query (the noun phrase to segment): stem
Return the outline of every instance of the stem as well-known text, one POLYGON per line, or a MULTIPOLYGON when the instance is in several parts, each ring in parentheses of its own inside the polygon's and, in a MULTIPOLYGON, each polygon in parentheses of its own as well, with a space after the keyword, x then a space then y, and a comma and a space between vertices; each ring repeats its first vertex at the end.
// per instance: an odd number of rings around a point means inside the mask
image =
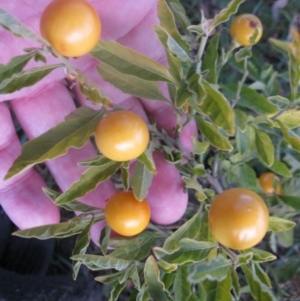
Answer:
POLYGON ((237 258, 237 254, 233 252, 233 251, 226 247, 222 245, 222 248, 227 255, 231 258, 235 266, 237 258))
POLYGON ((210 174, 206 174, 206 177, 211 186, 215 189, 218 194, 219 192, 219 194, 223 192, 223 189, 221 185, 217 179, 211 175, 210 174))
POLYGON ((243 68, 244 70, 243 76, 241 80, 240 80, 238 84, 238 88, 236 93, 235 102, 234 102, 232 107, 234 107, 237 103, 240 97, 241 90, 244 83, 249 73, 247 67, 248 61, 248 57, 245 57, 244 60, 243 68))
POLYGON ((197 73, 200 74, 201 72, 201 66, 202 61, 201 61, 204 51, 205 47, 207 43, 208 37, 208 35, 203 35, 201 38, 201 40, 199 48, 197 54, 197 64, 198 62, 197 67, 197 73))

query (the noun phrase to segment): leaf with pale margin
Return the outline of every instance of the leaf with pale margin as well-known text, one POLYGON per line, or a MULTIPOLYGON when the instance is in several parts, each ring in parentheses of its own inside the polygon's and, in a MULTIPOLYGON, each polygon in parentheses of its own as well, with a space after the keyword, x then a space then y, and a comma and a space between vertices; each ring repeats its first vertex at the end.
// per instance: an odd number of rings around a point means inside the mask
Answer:
POLYGON ((273 216, 271 216, 269 220, 269 226, 268 231, 275 232, 287 231, 288 230, 296 226, 296 223, 292 221, 286 219, 280 218, 273 216))
POLYGON ((97 70, 98 72, 104 80, 109 82, 123 92, 128 94, 137 96, 137 97, 146 99, 151 100, 159 100, 163 101, 168 102, 168 101, 161 92, 156 82, 150 81, 145 80, 132 75, 124 74, 107 65, 97 66, 97 70))
POLYGON ((300 125, 300 111, 296 109, 290 109, 292 110, 287 110, 282 113, 277 119, 289 129, 294 129, 299 127, 300 125))
POLYGON ((188 84, 185 79, 181 80, 179 86, 176 91, 174 102, 176 108, 179 109, 185 107, 185 106, 191 98, 193 95, 193 94, 190 90, 189 92, 188 84))
POLYGON ((80 148, 89 140, 90 136, 94 131, 97 124, 103 116, 104 112, 103 110, 97 111, 91 110, 94 111, 78 118, 67 119, 66 121, 60 123, 55 127, 40 136, 25 143, 23 146, 21 155, 16 159, 6 175, 4 179, 8 179, 29 168, 36 164, 41 163, 47 160, 52 159, 67 153, 68 149, 72 147, 80 148))
MULTIPOLYGON (((110 252, 110 256, 113 257, 126 260, 138 260, 138 261, 142 260, 148 256, 151 251, 153 245, 157 240, 158 239, 154 232, 147 231, 143 231, 142 233, 135 237, 126 239, 122 242, 125 243, 121 246, 117 247, 118 248, 111 253, 110 252)), ((113 244, 108 244, 113 247, 113 244)))
POLYGON ((34 51, 31 52, 27 54, 18 56, 11 58, 11 59, 8 64, 4 65, 5 64, 0 64, 0 82, 1 82, 5 79, 10 78, 17 74, 19 74, 31 59, 36 56, 38 52, 34 51))
POLYGON ((255 248, 251 248, 249 249, 240 251, 242 255, 243 254, 252 253, 252 261, 259 263, 263 263, 264 262, 276 260, 276 256, 271 253, 268 252, 260 249, 255 248))
POLYGON ((274 301, 276 300, 269 288, 261 282, 253 271, 246 266, 245 265, 241 267, 246 277, 246 279, 249 285, 251 294, 257 301, 274 301))
POLYGON ((146 149, 145 152, 140 155, 137 159, 140 162, 145 165, 150 172, 154 175, 157 173, 156 168, 155 161, 154 163, 152 152, 152 145, 151 142, 149 148, 146 149))
POLYGON ((78 80, 79 88, 82 94, 89 100, 93 103, 97 105, 102 105, 107 108, 112 108, 113 106, 112 102, 99 87, 99 86, 92 81, 92 80, 85 76, 82 72, 78 71, 78 80))
POLYGON ((273 47, 278 51, 285 55, 288 55, 290 48, 290 42, 280 40, 273 38, 269 38, 268 40, 273 47))
POLYGON ((204 136, 208 139, 211 144, 220 149, 226 151, 231 151, 233 148, 228 139, 224 136, 220 134, 215 126, 208 122, 203 118, 199 116, 195 116, 196 121, 198 128, 203 136, 204 136))
POLYGON ((239 128, 242 133, 244 133, 246 130, 248 119, 248 117, 246 113, 240 110, 236 109, 234 109, 235 121, 236 126, 239 128))
POLYGON ((175 81, 165 66, 129 48, 122 45, 115 41, 111 40, 112 41, 99 41, 95 48, 90 52, 91 55, 100 61, 114 68, 118 71, 124 74, 132 75, 144 80, 149 81, 160 81, 172 83, 175 83, 175 81))
POLYGON ((190 284, 188 280, 188 271, 186 267, 179 266, 177 270, 175 276, 173 283, 174 299, 174 301, 177 301, 188 300, 190 295, 191 295, 191 288, 190 284))
POLYGON ((192 239, 186 238, 182 238, 178 243, 178 247, 176 250, 168 251, 162 248, 158 247, 153 247, 153 251, 155 255, 158 259, 166 262, 172 264, 176 264, 181 265, 194 263, 199 262, 206 260, 211 250, 215 248, 217 244, 208 242, 200 242, 192 239))
POLYGON ((216 301, 232 301, 232 297, 230 292, 232 284, 232 281, 230 272, 229 272, 226 278, 223 280, 219 282, 207 280, 199 284, 199 290, 200 290, 199 294, 201 297, 201 301, 213 300, 216 301))
POLYGON ((294 101, 297 97, 299 85, 300 75, 299 64, 298 57, 295 56, 290 48, 289 50, 289 80, 291 91, 291 101, 294 101))
POLYGON ((268 99, 270 102, 278 107, 278 109, 285 109, 289 106, 290 102, 290 100, 286 98, 279 95, 274 95, 276 96, 269 96, 268 99))
POLYGON ((242 253, 238 255, 237 255, 235 260, 236 266, 238 266, 242 265, 247 264, 251 261, 253 257, 253 253, 249 251, 247 251, 242 253))
POLYGON ((110 292, 110 299, 109 297, 108 301, 117 301, 119 297, 119 296, 126 286, 126 283, 120 283, 117 281, 115 281, 112 286, 112 288, 110 292))
POLYGON ((225 9, 221 10, 217 15, 216 14, 210 26, 210 31, 208 32, 212 32, 215 28, 216 27, 222 23, 228 21, 231 16, 231 15, 236 14, 241 3, 242 3, 246 0, 231 0, 229 4, 227 5, 225 9))
POLYGON ((179 0, 166 0, 175 18, 176 23, 177 23, 183 32, 188 36, 189 34, 187 28, 190 24, 190 21, 186 14, 184 7, 182 5, 179 0))
POLYGON ((278 123, 281 129, 284 139, 295 151, 300 152, 300 137, 293 132, 290 131, 281 121, 277 120, 278 123))
POLYGON ((102 230, 100 234, 99 245, 103 255, 107 255, 107 250, 109 243, 109 241, 111 233, 111 229, 107 224, 102 230))
POLYGON ((264 164, 268 166, 268 167, 273 165, 275 156, 275 152, 273 143, 269 135, 261 131, 254 127, 255 131, 255 143, 258 157, 264 164))
POLYGON ((166 50, 168 50, 173 54, 179 59, 182 61, 186 62, 190 62, 192 61, 188 54, 186 52, 168 33, 163 27, 158 25, 153 25, 154 29, 158 38, 166 50))
MULTIPOLYGON (((90 232, 91 228, 94 223, 94 217, 93 217, 87 227, 83 229, 81 233, 78 236, 76 240, 75 246, 73 250, 72 255, 83 254, 85 254, 90 242, 90 232)), ((76 280, 81 264, 80 262, 74 262, 72 263, 73 267, 73 279, 76 280)))
POLYGON ((298 211, 300 211, 300 198, 299 196, 295 197, 297 196, 280 195, 279 194, 278 198, 287 205, 293 208, 298 211))
POLYGON ((261 267, 258 263, 252 263, 252 268, 254 269, 255 273, 259 280, 269 288, 271 288, 272 287, 270 279, 267 274, 261 267))
POLYGON ((270 170, 279 175, 285 177, 289 178, 292 177, 292 174, 290 170, 286 164, 281 161, 274 159, 274 161, 272 165, 270 166, 269 167, 270 170))
POLYGON ((93 190, 101 183, 108 179, 117 172, 120 167, 122 163, 118 162, 111 161, 111 164, 102 166, 96 167, 95 166, 90 168, 82 174, 79 180, 75 182, 63 193, 56 199, 55 203, 60 206, 61 204, 65 204, 71 202, 76 199, 85 196, 89 191, 93 190))
POLYGON ((131 162, 127 161, 126 162, 125 161, 121 167, 121 178, 124 190, 127 191, 129 190, 130 186, 130 176, 129 167, 130 163, 131 162))
POLYGON ((184 176, 182 178, 185 183, 185 187, 188 188, 190 188, 196 190, 197 196, 199 200, 204 201, 206 198, 206 194, 205 196, 204 190, 200 183, 198 181, 196 177, 184 176))
POLYGON ((190 283, 195 284, 202 282, 205 280, 208 280, 215 281, 219 282, 223 280, 227 277, 229 271, 232 264, 231 260, 225 259, 223 255, 218 255, 218 257, 212 259, 206 262, 203 262, 199 264, 197 264, 191 267, 190 272, 188 276, 188 279, 190 283))
POLYGON ((85 160, 85 161, 78 163, 79 166, 88 167, 101 167, 108 166, 112 164, 112 160, 108 159, 108 158, 101 154, 93 158, 85 160))
POLYGON ((202 69, 203 71, 208 70, 208 74, 206 79, 209 83, 216 84, 217 82, 217 64, 219 55, 218 54, 218 49, 220 34, 216 33, 211 39, 206 50, 206 52, 204 58, 202 62, 202 69))
POLYGON ((196 137, 193 136, 192 138, 193 150, 194 153, 197 154, 201 155, 201 154, 205 153, 208 149, 210 145, 211 144, 207 141, 203 141, 203 142, 198 141, 196 137))
POLYGON ((33 228, 22 230, 17 231, 12 234, 22 237, 29 238, 35 237, 42 240, 52 238, 62 238, 74 235, 79 233, 89 225, 91 217, 85 217, 82 215, 73 218, 66 222, 59 223, 57 224, 40 226, 33 228))
POLYGON ((25 25, 18 21, 18 20, 2 9, 0 7, 0 25, 2 25, 4 29, 8 30, 13 34, 18 37, 22 37, 42 43, 46 45, 49 45, 46 41, 27 28, 25 25))
POLYGON ((186 41, 183 40, 180 34, 177 29, 175 21, 174 16, 172 13, 165 0, 159 0, 158 3, 158 17, 160 21, 160 26, 166 30, 166 31, 187 54, 189 53, 189 46, 186 41))
POLYGON ((78 261, 87 266, 90 270, 95 271, 111 269, 114 269, 118 271, 121 271, 125 269, 130 266, 133 262, 132 260, 125 260, 112 257, 109 255, 104 256, 96 255, 87 255, 83 254, 85 255, 75 255, 70 258, 74 260, 78 261))
POLYGON ((11 77, 5 79, 1 81, 0 86, 0 94, 5 94, 12 93, 26 87, 32 86, 34 85, 49 74, 49 73, 58 68, 62 67, 64 66, 60 64, 56 64, 54 65, 49 65, 41 67, 36 67, 29 70, 25 71, 15 74, 11 77))
POLYGON ((235 131, 234 118, 234 113, 232 109, 224 95, 207 82, 202 79, 202 84, 207 94, 202 98, 199 106, 202 112, 208 116, 209 116, 213 124, 218 127, 223 129, 228 135, 233 135, 235 131))
POLYGON ((235 59, 237 62, 241 62, 242 61, 246 58, 250 58, 252 56, 252 52, 250 48, 244 47, 246 48, 241 48, 240 50, 235 53, 235 59))
POLYGON ((164 243, 163 248, 168 251, 176 250, 179 246, 179 242, 181 239, 186 238, 195 239, 198 235, 201 223, 201 219, 200 212, 199 210, 192 218, 187 221, 178 229, 174 232, 166 239, 164 243))
POLYGON ((240 287, 238 275, 236 270, 233 266, 231 269, 232 288, 232 290, 237 301, 238 300, 240 299, 240 287))
POLYGON ((165 287, 163 283, 160 279, 160 272, 156 262, 153 256, 149 256, 147 260, 146 261, 144 271, 145 282, 147 286, 146 287, 147 290, 152 299, 156 300, 165 301, 172 301, 172 299, 169 292, 165 289, 165 287))
POLYGON ((130 179, 130 182, 135 198, 141 201, 145 198, 148 193, 149 187, 151 186, 153 175, 144 164, 139 161, 137 161, 134 166, 132 175, 130 179))
MULTIPOLYGON (((240 98, 238 102, 239 107, 240 106, 245 107, 259 114, 264 115, 273 115, 277 113, 278 113, 278 109, 276 105, 273 104, 266 98, 261 94, 254 90, 244 85, 243 85, 241 89, 240 98)), ((238 84, 234 84, 230 85, 222 86, 222 87, 225 91, 226 92, 230 93, 230 96, 233 100, 235 97, 235 95, 238 88, 238 84)))
MULTIPOLYGON (((98 212, 104 210, 102 209, 85 204, 77 201, 73 201, 73 202, 66 204, 62 204, 61 207, 69 211, 76 212, 74 211, 87 212, 99 211, 98 212)), ((55 203, 55 201, 61 194, 49 188, 47 188, 43 187, 42 189, 43 191, 46 195, 48 197, 55 203)))

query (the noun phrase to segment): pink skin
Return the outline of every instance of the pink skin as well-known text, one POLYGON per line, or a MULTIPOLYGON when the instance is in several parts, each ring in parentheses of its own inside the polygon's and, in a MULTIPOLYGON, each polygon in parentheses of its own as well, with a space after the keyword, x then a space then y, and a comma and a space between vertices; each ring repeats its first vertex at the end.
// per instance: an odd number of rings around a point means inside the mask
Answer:
MULTIPOLYGON (((58 209, 44 194, 40 188, 47 186, 35 170, 31 169, 7 181, 2 180, 8 169, 21 152, 21 146, 16 135, 9 111, 6 104, 1 101, 10 100, 11 108, 29 139, 34 138, 50 129, 63 120, 65 116, 75 109, 71 96, 62 83, 65 74, 62 69, 57 69, 33 87, 25 88, 9 95, 0 95, 0 116, 1 123, 0 130, 0 203, 13 222, 21 229, 46 224, 57 223, 60 217, 58 209)), ((165 54, 157 39, 151 25, 158 23, 156 15, 157 0, 128 0, 124 3, 117 0, 88 1, 95 7, 99 14, 102 22, 102 39, 106 40, 113 39, 146 55, 160 62, 165 63, 165 54)), ((127 109, 134 111, 146 120, 149 113, 157 120, 157 124, 170 132, 176 124, 176 118, 171 108, 162 102, 151 102, 135 98, 118 90, 108 83, 104 82, 95 71, 95 60, 87 56, 74 60, 70 62, 99 84, 102 90, 115 102, 127 109)), ((166 163, 163 158, 158 157, 157 166, 160 175, 156 176, 149 193, 154 213, 163 209, 165 213, 152 220, 165 224, 180 218, 182 214, 179 209, 168 213, 162 204, 174 205, 171 201, 186 205, 187 196, 180 192, 182 183, 178 174, 174 167, 166 163)), ((96 152, 91 143, 87 143, 82 149, 70 149, 66 155, 46 162, 48 167, 62 191, 66 190, 72 183, 77 180, 85 169, 79 167, 77 163, 91 157, 96 156, 96 152)), ((39 34, 39 19, 42 11, 50 1, 37 1, 33 4, 32 0, 11 0, 4 1, 1 7, 13 15, 35 32, 39 34)), ((31 41, 15 37, 0 27, 0 63, 6 64, 11 57, 23 54, 23 48, 41 46, 31 41)), ((107 199, 116 191, 111 181, 106 181, 84 197, 80 201, 103 208, 107 199)), ((190 123, 181 134, 181 142, 187 150, 191 150, 191 136, 196 134, 196 128, 194 123, 190 123)), ((96 242, 105 222, 101 222, 93 229, 92 237, 96 242)), ((82 104, 93 106, 81 95, 77 95, 82 104)), ((55 58, 48 56, 47 63, 58 63, 55 58)), ((38 64, 31 62, 26 68, 26 70, 38 64)))

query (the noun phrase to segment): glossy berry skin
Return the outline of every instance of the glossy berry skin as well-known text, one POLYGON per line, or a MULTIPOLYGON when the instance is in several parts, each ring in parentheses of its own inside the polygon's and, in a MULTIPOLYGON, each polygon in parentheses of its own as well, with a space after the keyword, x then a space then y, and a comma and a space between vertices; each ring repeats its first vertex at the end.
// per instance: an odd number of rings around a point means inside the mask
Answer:
POLYGON ((146 150, 150 138, 149 131, 145 122, 139 116, 132 112, 123 110, 113 112, 104 117, 98 124, 95 131, 95 141, 98 148, 101 153, 108 158, 115 161, 128 161, 136 158, 146 150))
POLYGON ((281 185, 279 181, 279 179, 274 173, 270 172, 266 172, 266 173, 261 174, 258 180, 263 190, 266 194, 272 194, 276 193, 278 195, 282 194, 281 193, 281 185), (275 187, 276 184, 276 189, 275 187))
POLYGON ((45 9, 40 20, 40 28, 41 34, 54 48, 57 52, 64 56, 73 57, 77 57, 86 54, 92 50, 100 39, 101 29, 101 23, 98 14, 88 2, 84 0, 53 0, 45 9))
POLYGON ((138 201, 134 196, 133 191, 121 191, 118 192, 108 199, 105 209, 105 216, 107 223, 111 228, 115 232, 123 236, 133 236, 138 234, 144 230, 147 226, 150 220, 151 214, 150 208, 146 200, 138 201))
POLYGON ((261 39, 263 31, 263 27, 261 22, 255 15, 251 14, 244 14, 237 16, 232 22, 230 28, 230 33, 235 42, 243 46, 250 46, 255 44, 261 39), (251 37, 254 35, 256 28, 258 32, 258 34, 252 44, 250 42, 251 37))
POLYGON ((212 233, 216 239, 223 245, 230 248, 238 250, 248 249, 254 246, 262 240, 268 230, 269 218, 268 208, 259 195, 247 189, 241 188, 232 188, 220 193, 214 200, 211 206, 209 214, 209 226, 212 233))

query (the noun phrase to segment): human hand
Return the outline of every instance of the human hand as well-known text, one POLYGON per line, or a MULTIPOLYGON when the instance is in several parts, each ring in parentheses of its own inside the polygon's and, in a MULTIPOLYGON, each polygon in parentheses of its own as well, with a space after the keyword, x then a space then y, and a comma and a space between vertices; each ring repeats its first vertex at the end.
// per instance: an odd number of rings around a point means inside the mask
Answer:
MULTIPOLYGON (((3 178, 14 161, 21 151, 21 145, 15 131, 11 116, 6 104, 0 102, 0 118, 1 122, 0 133, 0 203, 13 222, 21 229, 59 222, 59 210, 44 194, 41 188, 47 186, 40 175, 33 169, 28 170, 17 176, 6 181, 3 178)), ((156 60, 162 64, 166 64, 165 52, 156 37, 152 25, 159 22, 156 16, 157 0, 128 0, 120 6, 119 1, 113 0, 109 1, 89 1, 98 12, 102 23, 102 40, 108 40, 112 39, 156 60)), ((63 82, 65 76, 63 70, 59 69, 53 72, 37 84, 9 95, 1 95, 0 101, 8 100, 12 111, 29 139, 35 138, 64 120, 65 116, 76 108, 71 95, 63 82)), ((183 191, 183 183, 175 167, 164 160, 163 156, 156 153, 154 157, 158 173, 154 178, 147 197, 152 213, 152 220, 158 223, 167 224, 178 220, 184 213, 187 203, 187 195, 183 191)), ((176 124, 176 118, 171 107, 162 102, 152 102, 136 98, 122 92, 100 78, 95 68, 95 61, 87 55, 78 59, 71 59, 71 63, 99 85, 100 87, 112 101, 127 110, 131 110, 140 115, 143 119, 147 120, 147 115, 151 115, 156 121, 158 126, 164 128, 169 134, 176 124)), ((84 170, 76 164, 96 155, 92 143, 87 143, 82 149, 70 149, 66 155, 57 158, 46 162, 47 166, 61 190, 65 191, 72 183, 78 179, 84 170)), ((13 0, 2 4, 2 8, 13 15, 35 32, 39 33, 39 21, 42 11, 50 1, 36 2, 33 7, 30 0, 13 0)), ((39 46, 32 42, 14 37, 8 32, 1 29, 0 61, 5 64, 14 56, 22 54, 24 48, 39 46)), ((105 181, 79 201, 104 209, 106 200, 115 192, 115 188, 111 181, 105 181)), ((191 123, 182 130, 181 139, 182 144, 187 150, 191 150, 191 136, 196 134, 195 124, 191 123)), ((93 229, 92 236, 96 242, 104 223, 100 222, 93 229)), ((75 88, 75 94, 80 104, 92 106, 75 88)), ((56 60, 49 57, 47 63, 56 60)), ((163 92, 167 95, 166 89, 162 86, 163 92)))

